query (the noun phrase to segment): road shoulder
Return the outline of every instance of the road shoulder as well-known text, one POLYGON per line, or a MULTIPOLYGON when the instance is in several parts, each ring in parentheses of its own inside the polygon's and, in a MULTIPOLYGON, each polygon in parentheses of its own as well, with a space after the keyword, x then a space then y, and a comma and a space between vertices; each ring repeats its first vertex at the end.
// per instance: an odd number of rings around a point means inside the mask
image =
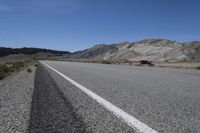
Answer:
POLYGON ((18 132, 23 133, 27 132, 29 121, 30 114, 30 110, 34 85, 35 67, 31 66, 30 69, 31 67, 32 72, 28 73, 26 69, 23 70, 12 75, 11 75, 5 79, 0 81, 0 132, 4 132, 9 133, 18 132))

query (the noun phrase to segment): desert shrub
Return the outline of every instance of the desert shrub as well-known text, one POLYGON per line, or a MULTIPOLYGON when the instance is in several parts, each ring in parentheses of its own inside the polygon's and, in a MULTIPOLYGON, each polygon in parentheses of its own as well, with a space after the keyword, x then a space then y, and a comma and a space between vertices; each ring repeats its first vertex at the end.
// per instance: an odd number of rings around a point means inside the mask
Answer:
POLYGON ((31 60, 26 60, 23 62, 27 63, 31 63, 33 61, 31 60))
POLYGON ((8 73, 9 71, 9 69, 7 65, 1 65, 0 67, 0 71, 3 72, 8 73))
MULTIPOLYGON (((29 65, 30 65, 32 61, 31 60, 27 60, 25 61, 10 62, 8 62, 4 65, 0 65, 0 80, 4 78, 13 72, 19 71, 20 69, 24 68, 29 65)), ((28 67, 27 72, 31 73, 33 71, 29 68, 28 67)))
POLYGON ((32 71, 29 67, 27 70, 28 73, 31 73, 32 71))
POLYGON ((200 66, 197 66, 196 69, 199 70, 200 70, 200 66))
POLYGON ((110 60, 103 60, 102 63, 105 64, 112 64, 112 61, 110 60))
POLYGON ((14 63, 10 61, 9 61, 5 63, 8 65, 12 65, 14 63))
POLYGON ((132 46, 133 45, 129 45, 128 47, 127 45, 127 48, 131 48, 132 46))
POLYGON ((8 67, 6 66, 8 65, 1 65, 0 68, 0 80, 4 78, 8 75, 10 71, 8 67))
POLYGON ((134 63, 130 61, 128 62, 130 66, 131 65, 134 63))
POLYGON ((6 73, 0 72, 0 80, 1 80, 7 76, 7 74, 6 73))
POLYGON ((19 69, 24 67, 25 65, 25 63, 21 61, 20 61, 13 63, 12 69, 16 70, 20 70, 19 69))

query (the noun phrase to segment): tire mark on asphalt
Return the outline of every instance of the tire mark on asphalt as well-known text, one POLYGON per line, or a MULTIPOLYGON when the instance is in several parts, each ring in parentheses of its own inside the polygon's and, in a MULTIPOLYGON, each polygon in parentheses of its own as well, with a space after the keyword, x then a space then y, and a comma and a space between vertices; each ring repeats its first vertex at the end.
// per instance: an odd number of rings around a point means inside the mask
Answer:
POLYGON ((66 98, 56 85, 55 81, 52 78, 44 68, 40 65, 39 65, 36 71, 35 80, 35 86, 33 96, 31 111, 30 117, 30 121, 29 132, 31 133, 42 132, 42 133, 46 132, 50 133, 51 132, 67 132, 74 133, 81 132, 86 132, 86 126, 85 124, 80 117, 76 113, 68 99, 66 98))

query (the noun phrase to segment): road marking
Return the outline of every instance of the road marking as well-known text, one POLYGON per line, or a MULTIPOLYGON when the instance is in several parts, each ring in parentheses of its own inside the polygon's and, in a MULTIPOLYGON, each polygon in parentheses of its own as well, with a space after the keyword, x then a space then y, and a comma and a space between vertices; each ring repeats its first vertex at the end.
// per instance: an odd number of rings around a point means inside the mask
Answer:
POLYGON ((52 67, 43 62, 40 62, 49 68, 54 71, 65 79, 67 80, 77 87, 83 92, 93 99, 101 105, 106 109, 111 112, 117 117, 134 129, 138 132, 141 133, 158 133, 157 131, 148 126, 144 123, 138 120, 134 117, 130 115, 121 109, 109 102, 104 99, 98 95, 88 89, 75 81, 58 71, 52 67))

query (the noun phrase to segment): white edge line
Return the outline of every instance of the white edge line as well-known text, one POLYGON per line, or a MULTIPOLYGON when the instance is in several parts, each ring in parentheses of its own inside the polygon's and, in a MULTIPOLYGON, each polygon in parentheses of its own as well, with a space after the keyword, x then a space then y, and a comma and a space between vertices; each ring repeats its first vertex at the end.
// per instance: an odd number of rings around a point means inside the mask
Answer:
POLYGON ((148 126, 144 123, 138 120, 134 117, 130 115, 121 109, 109 102, 104 99, 91 91, 85 87, 68 77, 55 69, 43 62, 40 62, 49 68, 54 71, 65 79, 67 80, 77 87, 83 92, 93 99, 101 105, 106 109, 111 112, 117 117, 119 118, 124 122, 134 129, 138 132, 143 133, 158 133, 157 131, 148 126))

